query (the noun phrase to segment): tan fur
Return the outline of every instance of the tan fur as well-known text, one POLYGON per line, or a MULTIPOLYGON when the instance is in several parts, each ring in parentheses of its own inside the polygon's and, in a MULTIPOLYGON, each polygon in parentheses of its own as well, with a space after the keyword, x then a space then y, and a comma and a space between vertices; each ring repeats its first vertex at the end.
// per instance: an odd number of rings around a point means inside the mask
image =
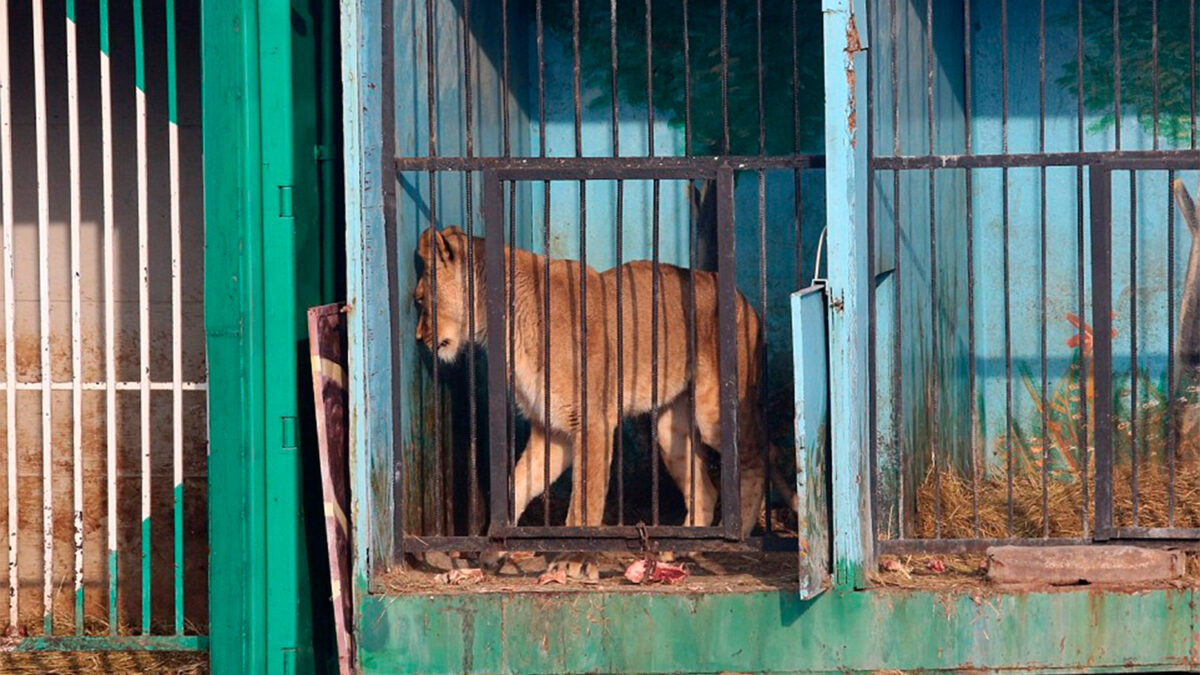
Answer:
MULTIPOLYGON (((632 262, 602 273, 586 268, 586 346, 581 329, 580 264, 576 261, 550 260, 549 356, 546 352, 544 312, 546 258, 527 251, 505 247, 505 263, 513 265, 514 291, 514 395, 522 413, 531 421, 532 435, 514 470, 513 512, 519 517, 529 503, 544 491, 545 464, 549 462, 551 483, 568 467, 575 466, 567 523, 571 525, 600 525, 604 510, 615 428, 622 417, 649 412, 656 396, 659 405, 658 440, 662 456, 689 509, 685 524, 712 525, 718 491, 709 479, 702 453, 693 452, 687 391, 690 379, 689 346, 690 270, 660 263, 656 393, 651 364, 653 356, 652 265, 646 261, 632 262), (617 274, 621 274, 622 370, 619 410, 617 379, 617 274), (550 364, 550 411, 546 420, 543 367, 550 364), (581 381, 583 354, 586 358, 586 389, 581 381), (586 472, 586 496, 581 482, 586 472)), ((445 361, 453 361, 467 343, 483 344, 487 337, 483 239, 473 238, 475 330, 471 336, 468 325, 467 235, 454 226, 441 232, 426 230, 419 239, 418 254, 423 264, 414 296, 419 312, 416 337, 445 361), (437 274, 437 325, 434 339, 432 277, 437 274)), ((740 292, 737 299, 738 350, 738 423, 742 533, 748 536, 763 505, 763 463, 759 395, 763 338, 761 320, 740 292)), ((696 426, 701 442, 719 448, 720 426, 716 274, 695 271, 696 327, 696 426)))

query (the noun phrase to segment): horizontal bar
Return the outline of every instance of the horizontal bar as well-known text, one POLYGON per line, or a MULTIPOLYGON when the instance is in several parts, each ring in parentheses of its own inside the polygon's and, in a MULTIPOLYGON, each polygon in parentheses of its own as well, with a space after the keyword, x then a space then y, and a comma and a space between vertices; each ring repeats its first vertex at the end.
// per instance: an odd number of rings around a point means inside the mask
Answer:
POLYGON ((951 539, 897 539, 877 541, 877 549, 883 554, 940 554, 973 553, 981 552, 992 546, 1029 546, 1033 547, 1079 545, 1089 545, 1093 543, 1091 540, 1066 538, 1007 538, 977 539, 967 538, 951 539))
MULTIPOLYGON (((181 382, 181 391, 207 391, 209 385, 205 382, 181 382)), ((141 389, 141 382, 136 382, 123 381, 112 384, 117 391, 136 391, 141 389)), ((82 390, 101 391, 106 391, 109 384, 102 382, 81 382, 80 386, 82 390)), ((40 390, 43 382, 33 382, 17 381, 14 388, 19 391, 30 390, 40 390)), ((171 382, 150 382, 150 389, 156 391, 172 391, 175 385, 171 382)), ((53 391, 69 391, 74 389, 75 384, 71 382, 53 382, 50 387, 53 391)), ((8 390, 8 383, 0 380, 0 392, 8 390)))
MULTIPOLYGON (((408 552, 440 551, 479 552, 495 550, 515 550, 537 552, 616 551, 640 551, 640 539, 598 539, 590 537, 568 537, 529 539, 494 539, 487 537, 453 536, 425 537, 406 535, 401 543, 402 550, 408 552)), ((796 551, 799 543, 796 538, 753 536, 737 543, 724 538, 714 539, 702 539, 647 535, 659 550, 685 549, 691 551, 723 552, 786 551, 796 551)))
POLYGON ((1145 539, 1168 540, 1189 540, 1200 539, 1200 528, 1142 527, 1113 527, 1106 532, 1109 539, 1145 539))
POLYGON ((23 639, 7 651, 29 652, 46 651, 83 651, 87 652, 110 651, 207 651, 209 646, 209 636, 37 636, 23 639))
POLYGON ((1102 164, 1111 169, 1192 169, 1200 160, 1200 150, 1160 150, 1151 151, 1033 153, 905 156, 875 157, 869 159, 869 168, 879 170, 905 170, 949 168, 993 168, 1075 166, 1102 164))
MULTIPOLYGON (((718 166, 727 165, 735 170, 780 168, 787 169, 824 168, 826 158, 822 155, 792 154, 794 155, 763 156, 639 157, 446 157, 438 156, 398 157, 393 160, 397 171, 477 171, 503 169, 568 171, 595 170, 609 172, 630 169, 665 170, 688 169, 701 170, 713 178, 718 166)), ((627 176, 613 174, 614 178, 627 176)))
MULTIPOLYGON (((605 526, 508 526, 491 530, 488 535, 495 538, 549 538, 579 537, 598 538, 629 538, 636 539, 641 536, 641 530, 636 526, 607 525, 605 526)), ((725 528, 718 526, 699 527, 691 526, 648 525, 643 528, 649 537, 663 536, 691 539, 713 538, 725 536, 725 528)))

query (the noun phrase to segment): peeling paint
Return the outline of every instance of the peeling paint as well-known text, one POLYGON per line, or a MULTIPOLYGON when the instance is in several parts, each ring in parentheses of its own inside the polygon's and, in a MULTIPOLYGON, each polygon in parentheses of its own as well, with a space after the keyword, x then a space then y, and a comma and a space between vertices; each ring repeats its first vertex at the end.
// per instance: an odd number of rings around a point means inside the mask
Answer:
POLYGON ((856 147, 857 139, 856 83, 855 59, 862 48, 857 29, 854 14, 850 13, 846 31, 846 45, 845 52, 847 56, 846 65, 846 75, 849 94, 847 117, 847 128, 849 132, 851 147, 856 147))

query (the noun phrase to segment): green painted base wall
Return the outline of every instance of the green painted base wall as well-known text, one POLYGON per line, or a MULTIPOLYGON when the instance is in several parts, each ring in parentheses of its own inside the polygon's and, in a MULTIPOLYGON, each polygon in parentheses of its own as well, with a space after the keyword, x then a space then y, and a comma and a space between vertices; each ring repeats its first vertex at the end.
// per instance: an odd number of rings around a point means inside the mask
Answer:
POLYGON ((587 592, 398 596, 368 596, 361 605, 359 654, 365 673, 710 673, 733 672, 812 673, 889 670, 962 670, 980 672, 1019 668, 1028 672, 1197 671, 1195 591, 1189 588, 1126 593, 1074 590, 1043 593, 972 596, 909 591, 829 592, 807 603, 788 590, 747 594, 644 594, 587 592))

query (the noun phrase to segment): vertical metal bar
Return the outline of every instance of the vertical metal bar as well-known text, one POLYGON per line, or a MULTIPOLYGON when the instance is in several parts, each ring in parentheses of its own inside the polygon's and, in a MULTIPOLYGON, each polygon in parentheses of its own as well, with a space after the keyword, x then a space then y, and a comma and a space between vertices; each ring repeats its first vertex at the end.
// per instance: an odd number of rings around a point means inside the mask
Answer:
POLYGON ((133 0, 136 97, 138 220, 139 275, 139 370, 141 453, 141 522, 142 544, 142 634, 150 633, 151 605, 151 494, 150 344, 149 305, 149 264, 147 122, 145 99, 145 55, 142 0, 133 0))
POLYGON ((1198 104, 1197 83, 1197 21, 1196 14, 1197 0, 1190 0, 1189 5, 1189 72, 1190 89, 1191 149, 1197 148, 1198 142, 1197 123, 1197 108, 1198 104))
MULTIPOLYGON (((1137 293, 1133 291, 1130 295, 1130 329, 1131 351, 1130 416, 1132 525, 1136 528, 1139 524, 1139 508, 1140 504, 1139 485, 1138 446, 1138 420, 1140 409, 1140 366, 1138 354, 1138 312, 1137 293)), ((1136 171, 1129 169, 1130 205, 1130 282, 1135 285, 1138 279, 1137 272, 1137 206, 1136 171)))
MULTIPOLYGON (((767 406, 767 363, 769 351, 766 347, 767 293, 766 256, 766 211, 764 171, 760 168, 757 172, 757 195, 759 242, 759 260, 760 316, 763 323, 764 345, 760 367, 760 390, 762 394, 759 398, 760 406, 767 406)), ((763 21, 762 0, 756 0, 756 59, 758 118, 758 155, 766 156, 765 139, 765 117, 763 51, 763 21)), ((761 452, 765 469, 763 476, 763 493, 765 497, 765 535, 770 536, 772 529, 772 488, 770 480, 771 462, 769 448, 770 438, 764 426, 761 452)))
MULTIPOLYGON (((468 434, 469 438, 468 473, 468 530, 471 535, 478 533, 479 515, 479 489, 477 472, 478 456, 477 425, 476 349, 467 349, 468 402, 468 434)), ((473 75, 470 25, 471 9, 470 0, 463 0, 462 23, 462 39, 464 71, 464 96, 465 150, 467 158, 474 157, 473 100, 473 75)), ((468 334, 473 337, 476 333, 475 301, 476 293, 476 270, 474 254, 473 172, 467 171, 465 175, 465 224, 468 241, 466 259, 467 263, 468 305, 468 334)))
POLYGON ((110 634, 117 634, 119 623, 117 599, 118 595, 117 510, 117 440, 115 322, 115 269, 114 260, 116 244, 114 229, 113 151, 110 60, 109 55, 109 0, 100 0, 100 86, 101 100, 104 243, 105 381, 106 405, 106 499, 107 511, 108 603, 110 634))
MULTIPOLYGON (((652 224, 651 228, 652 242, 651 319, 651 426, 651 458, 655 456, 659 442, 657 425, 659 412, 659 362, 660 278, 660 185, 658 180, 654 180, 652 186, 652 224)), ((660 517, 659 490, 659 461, 651 459, 651 492, 652 524, 658 526, 660 517)))
POLYGON ((573 0, 572 7, 573 22, 572 27, 572 55, 573 59, 572 74, 572 93, 574 128, 575 156, 578 157, 582 156, 582 143, 581 78, 580 25, 579 0, 573 0))
MULTIPOLYGON (((441 430, 442 420, 440 374, 440 364, 436 354, 436 342, 439 338, 438 325, 438 265, 430 265, 431 298, 430 307, 431 327, 435 343, 435 354, 431 360, 432 380, 434 469, 433 484, 433 498, 434 534, 444 534, 446 517, 444 506, 444 496, 446 492, 444 484, 445 466, 441 430)), ((435 43, 435 33, 433 23, 433 0, 426 0, 425 18, 426 38, 426 77, 428 153, 431 157, 438 155, 435 43)), ((428 173, 430 226, 436 229, 438 225, 437 176, 431 169, 428 173)))
MULTIPOLYGON (((514 470, 516 459, 516 412, 511 405, 506 408, 505 420, 508 431, 506 458, 507 456, 507 477, 506 488, 509 494, 514 494, 517 477, 514 470)), ((506 321, 508 357, 507 391, 514 391, 515 379, 515 329, 516 324, 515 320, 506 321)), ((509 246, 515 249, 517 243, 516 220, 516 182, 510 182, 508 206, 509 246)), ((507 269, 508 283, 505 294, 507 306, 507 316, 514 317, 516 289, 515 276, 516 264, 508 264, 507 269)), ((515 524, 516 516, 505 509, 500 511, 510 524, 515 524)), ((532 477, 527 474, 526 481, 532 477)))
POLYGON ((655 116, 653 74, 653 39, 652 35, 653 23, 651 0, 645 0, 645 25, 647 102, 647 156, 651 157, 655 156, 655 116))
POLYGON ((1159 146, 1159 107, 1160 103, 1159 62, 1158 7, 1158 0, 1151 0, 1151 33, 1152 73, 1152 149, 1157 150, 1159 146))
MULTIPOLYGON (((501 1, 502 24, 502 124, 503 130, 502 152, 505 157, 511 157, 510 123, 510 76, 509 19, 508 0, 501 1)), ((517 478, 514 473, 516 458, 516 422, 512 406, 506 406, 504 417, 508 434, 505 447, 506 467, 506 479, 504 483, 505 494, 512 494, 517 478)), ((515 321, 508 321, 506 325, 507 333, 507 391, 513 391, 515 379, 515 321)), ((516 221, 516 182, 510 182, 508 203, 509 247, 517 248, 516 221)), ((511 264, 507 267, 508 281, 504 295, 508 317, 514 316, 515 300, 515 265, 511 264)), ((515 524, 515 516, 509 513, 507 504, 502 510, 492 509, 507 523, 515 524)), ((496 449, 490 449, 491 456, 495 457, 496 449)), ((494 474, 495 470, 494 463, 491 468, 494 474)), ((485 211, 485 230, 487 216, 485 211)))
MULTIPOLYGON (((937 234, 935 170, 931 167, 928 172, 930 257, 931 343, 932 367, 929 375, 932 381, 931 388, 931 448, 934 484, 935 537, 940 538, 942 521, 941 470, 939 466, 940 437, 939 378, 940 360, 938 283, 937 234)), ((936 133, 934 117, 934 60, 932 35, 933 11, 932 0, 926 0, 925 28, 927 119, 929 154, 936 154, 936 133)))
POLYGON ((733 196, 734 178, 732 170, 726 165, 717 169, 718 290, 720 404, 721 482, 722 523, 727 537, 740 538, 742 526, 740 508, 740 466, 737 427, 738 379, 736 307, 737 302, 735 232, 733 196))
POLYGON ((81 336, 80 265, 80 243, 81 209, 77 45, 75 0, 66 0, 66 42, 70 192, 70 236, 72 366, 72 452, 74 575, 74 621, 76 634, 83 634, 83 536, 82 457, 82 400, 81 375, 82 359, 81 336))
MULTIPOLYGON (((1041 473, 1042 489, 1043 537, 1050 537, 1049 498, 1049 465, 1050 461, 1048 423, 1047 307, 1047 195, 1046 190, 1047 168, 1043 165, 1040 169, 1040 267, 1040 356, 1041 376, 1040 380, 1041 410, 1040 420, 1042 451, 1041 473)), ((1045 0, 1039 1, 1039 120, 1038 124, 1039 152, 1045 153, 1046 123, 1046 22, 1045 0)))
POLYGON ((692 152, 691 88, 691 67, 690 60, 689 7, 688 0, 681 0, 682 4, 684 79, 685 140, 685 155, 690 156, 692 152))
POLYGON ((1122 101, 1121 58, 1120 11, 1120 0, 1113 0, 1113 52, 1114 100, 1113 111, 1115 122, 1114 126, 1115 132, 1115 150, 1121 150, 1122 101))
MULTIPOLYGON (((867 291, 868 329, 867 369, 870 388, 867 398, 868 404, 868 432, 870 477, 870 493, 872 521, 875 528, 874 537, 878 540, 880 527, 885 521, 880 518, 878 499, 878 424, 877 347, 878 343, 877 300, 875 280, 877 276, 876 238, 877 234, 877 220, 875 196, 876 172, 870 168, 870 162, 875 156, 875 138, 877 128, 875 122, 875 94, 867 95, 867 131, 866 137, 868 164, 867 175, 866 242, 868 280, 867 291)), ((875 44, 874 12, 871 3, 867 3, 867 26, 868 44, 875 44)), ((874 58, 867 58, 866 63, 868 90, 873 92, 875 79, 874 58)), ((765 285, 765 271, 761 281, 765 285)), ((766 316, 764 303, 764 321, 766 316)))
MULTIPOLYGON (((483 173, 483 213, 485 233, 485 271, 487 291, 488 359, 488 387, 491 392, 503 392, 507 373, 507 352, 505 348, 506 326, 506 314, 504 199, 502 184, 490 170, 483 173)), ((503 528, 508 520, 510 495, 507 466, 499 461, 492 461, 490 468, 491 511, 490 516, 491 529, 503 528)), ((505 447, 508 432, 506 421, 509 416, 508 398, 503 395, 490 395, 488 399, 489 425, 489 445, 493 448, 505 447)))
POLYGON ((1107 539, 1112 526, 1113 408, 1113 354, 1111 335, 1112 324, 1111 193, 1111 174, 1108 169, 1093 165, 1090 170, 1091 234, 1092 258, 1094 401, 1095 439, 1095 535, 1097 539, 1107 539))
POLYGON ((40 359, 41 416, 42 422, 43 572, 43 617, 45 634, 52 634, 53 553, 54 525, 51 388, 50 346, 49 267, 50 263, 49 242, 49 187, 43 4, 41 0, 32 2, 33 56, 34 64, 37 201, 39 268, 40 359))
MULTIPOLYGON (((1086 295, 1085 280, 1084 174, 1084 168, 1081 164, 1077 169, 1076 207, 1077 211, 1076 233, 1077 243, 1077 315, 1080 319, 1077 335, 1081 346, 1078 365, 1080 383, 1086 383, 1089 371, 1088 361, 1091 357, 1084 348, 1085 330, 1084 324, 1086 295)), ((1089 475, 1088 470, 1090 449, 1089 440, 1089 404, 1086 385, 1080 387, 1080 404, 1079 445, 1081 457, 1080 479, 1081 483, 1081 531, 1084 538, 1088 538, 1091 527, 1089 515, 1089 475)), ((1083 0, 1077 0, 1076 13, 1076 90, 1083 92, 1083 0)), ((1083 152, 1085 148, 1084 135, 1084 108, 1082 96, 1077 96, 1077 121, 1076 130, 1078 151, 1083 152)))
MULTIPOLYGON (((658 452, 659 442, 657 425, 659 413, 659 334, 658 330, 660 281, 659 273, 660 237, 660 183, 655 179, 652 184, 652 231, 651 330, 651 423, 650 427, 651 447, 651 521, 654 526, 660 525, 659 461, 655 458, 658 452)), ((653 157, 655 153, 655 132, 653 73, 653 16, 651 0, 646 0, 644 4, 646 55, 647 101, 648 116, 647 121, 647 155, 653 157)))
MULTIPOLYGON (((502 107, 501 111, 502 117, 502 154, 506 157, 511 156, 510 126, 510 86, 509 35, 510 31, 509 22, 508 0, 501 0, 502 28, 502 72, 501 89, 502 107)), ((515 239, 510 245, 516 246, 515 239)))
MULTIPOLYGON (((979 413, 977 401, 977 365, 976 360, 974 247, 973 170, 967 169, 965 173, 967 288, 968 336, 968 397, 970 428, 968 436, 970 449, 972 500, 972 519, 973 537, 981 537, 980 504, 980 482, 981 476, 978 439, 979 413)), ((965 154, 973 154, 972 135, 972 86, 973 72, 972 68, 971 17, 971 0, 964 0, 963 10, 964 44, 964 130, 965 154)))
POLYGON ((551 363, 551 335, 550 324, 551 318, 550 267, 551 263, 550 254, 551 234, 550 227, 551 185, 550 181, 543 181, 543 284, 542 288, 543 306, 542 326, 543 330, 543 440, 543 525, 550 525, 550 452, 551 398, 550 377, 551 363))
MULTIPOLYGON (((894 228, 893 253, 895 281, 893 285, 893 310, 895 334, 893 342, 892 367, 890 375, 893 404, 891 412, 894 437, 893 441, 899 465, 897 487, 899 505, 897 524, 898 538, 904 538, 906 526, 905 516, 908 487, 905 480, 904 471, 906 460, 903 445, 902 424, 904 419, 901 359, 903 338, 903 314, 900 309, 901 270, 901 240, 902 222, 899 209, 900 185, 899 171, 893 171, 892 199, 894 228)), ((899 126, 898 26, 897 0, 890 0, 889 14, 890 70, 892 109, 892 156, 900 156, 899 126)))
MULTIPOLYGON (((588 510, 588 463, 589 452, 588 399, 589 395, 587 347, 588 343, 587 298, 587 182, 581 179, 578 183, 579 193, 579 239, 580 345, 580 423, 582 432, 579 438, 581 466, 576 467, 581 473, 582 496, 580 500, 582 521, 580 525, 592 525, 588 510)), ((579 33, 580 29, 579 0, 573 0, 573 89, 575 148, 576 157, 582 157, 582 135, 580 41, 579 33)), ((599 514, 592 514, 597 525, 601 523, 603 516, 603 508, 599 514)), ((599 480, 603 483, 604 477, 591 476, 592 481, 599 480)), ((593 448, 590 450, 603 452, 604 448, 593 448)))
MULTIPOLYGON (((791 33, 792 97, 793 153, 799 154, 801 144, 799 90, 799 50, 798 45, 799 13, 797 0, 791 0, 791 33)), ((802 288, 807 285, 803 277, 804 262, 803 253, 803 209, 802 176, 800 169, 794 169, 793 174, 794 232, 796 244, 796 257, 795 262, 797 282, 797 288, 802 288)))
POLYGON ((178 124, 175 6, 175 0, 165 0, 165 17, 169 130, 169 159, 171 251, 172 306, 172 396, 173 444, 172 465, 173 475, 174 611, 174 633, 182 636, 184 628, 184 597, 183 574, 184 570, 183 489, 183 468, 182 351, 183 329, 182 324, 181 229, 178 124))
POLYGON ((15 321, 15 308, 13 262, 13 238, 14 220, 13 213, 11 99, 10 41, 7 2, 0 2, 0 220, 3 227, 3 281, 5 304, 5 332, 6 466, 9 586, 8 591, 9 627, 18 625, 18 592, 19 584, 18 539, 19 528, 18 507, 16 421, 16 377, 14 329, 15 321))
MULTIPOLYGON (((1008 167, 1003 167, 1002 172, 1002 199, 1004 318, 1005 370, 1006 401, 1005 406, 1005 426, 1007 519, 1007 532, 1010 537, 1014 535, 1014 516, 1013 477, 1014 465, 1012 435, 1013 431, 1012 412, 1012 353, 1011 322, 1009 200, 1009 182, 1008 167)), ((1008 27, 1007 0, 1001 0, 1002 108, 1002 154, 1008 154, 1008 96, 1009 92, 1008 27)))
MULTIPOLYGON (((618 272, 616 276, 616 360, 617 364, 616 387, 616 406, 618 420, 624 413, 624 388, 623 283, 623 272, 621 268, 623 261, 623 181, 618 180, 616 184, 616 225, 615 239, 616 259, 615 268, 618 272)), ((612 131, 612 153, 614 157, 620 155, 619 101, 618 92, 618 52, 617 33, 618 27, 617 0, 610 0, 611 99, 612 131)), ((624 525, 624 491, 623 434, 619 423, 614 439, 617 468, 618 525, 624 525)), ((651 448, 652 457, 655 449, 651 448)))
MULTIPOLYGON (((1167 348, 1167 382, 1168 404, 1166 408, 1167 424, 1168 500, 1168 527, 1175 527, 1176 495, 1176 455, 1178 444, 1177 407, 1174 403, 1175 389, 1174 367, 1175 369, 1174 349, 1167 348)), ((1167 228, 1167 345, 1175 345, 1175 215, 1175 210, 1171 197, 1171 187, 1175 179, 1175 170, 1169 170, 1167 175, 1166 210, 1168 215, 1167 228)))
POLYGON ((730 154, 730 127, 728 103, 729 84, 728 23, 727 0, 720 0, 720 50, 721 64, 720 68, 721 82, 721 102, 722 140, 721 153, 730 154))
MULTIPOLYGON (((551 417, 550 367, 551 363, 550 326, 550 250, 551 237, 550 226, 551 184, 548 180, 543 182, 543 320, 543 430, 549 432, 551 417)), ((542 0, 536 0, 535 9, 538 84, 539 156, 546 157, 545 63, 544 54, 544 32, 542 0)), ((550 500, 550 433, 544 433, 543 456, 543 525, 550 525, 550 500)))

